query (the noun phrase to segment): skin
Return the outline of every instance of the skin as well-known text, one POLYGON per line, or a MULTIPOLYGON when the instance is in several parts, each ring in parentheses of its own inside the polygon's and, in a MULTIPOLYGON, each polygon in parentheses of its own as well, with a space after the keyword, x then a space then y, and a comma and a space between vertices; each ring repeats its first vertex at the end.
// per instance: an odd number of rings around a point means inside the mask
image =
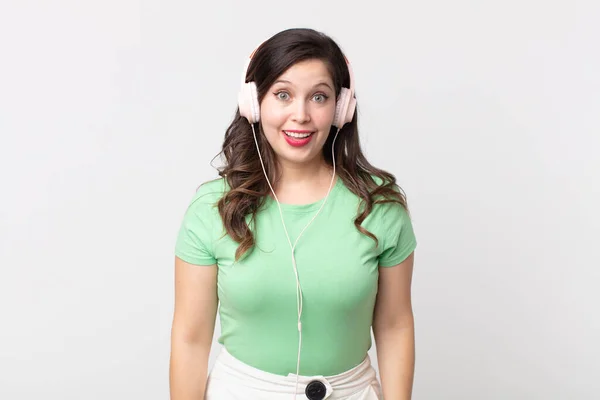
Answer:
MULTIPOLYGON (((333 82, 324 63, 318 60, 309 60, 296 64, 286 71, 270 89, 261 103, 261 121, 267 140, 274 150, 281 169, 281 178, 274 186, 277 196, 282 203, 295 204, 304 204, 317 201, 325 197, 329 188, 332 171, 323 160, 322 149, 333 121, 335 110, 335 95, 333 82), (315 135, 309 144, 301 148, 292 147, 285 140, 281 130, 310 130, 315 135)), ((175 257, 175 306, 172 327, 170 371, 170 386, 171 400, 195 400, 204 399, 209 355, 213 337, 218 302, 217 293, 217 265, 199 268, 175 257)), ((411 301, 411 285, 414 257, 412 253, 405 261, 393 267, 380 268, 378 295, 374 312, 373 329, 377 347, 379 368, 383 392, 386 400, 407 400, 411 398, 414 368, 414 325, 411 301)))
POLYGON ((280 201, 306 203, 312 200, 316 201, 325 196, 332 172, 323 159, 322 150, 332 125, 335 112, 335 95, 333 81, 324 63, 318 60, 309 60, 295 64, 280 76, 261 102, 261 119, 266 138, 276 154, 282 175, 277 184, 277 194, 280 201), (301 148, 290 146, 286 141, 283 130, 308 130, 314 133, 311 141, 301 148))
POLYGON ((411 288, 414 260, 414 252, 407 259, 395 266, 386 268, 379 268, 378 293, 374 311, 373 326, 373 331, 376 344, 379 370, 383 393, 385 399, 404 400, 410 400, 412 396, 412 390, 414 377, 415 355, 414 321, 411 298, 411 288))

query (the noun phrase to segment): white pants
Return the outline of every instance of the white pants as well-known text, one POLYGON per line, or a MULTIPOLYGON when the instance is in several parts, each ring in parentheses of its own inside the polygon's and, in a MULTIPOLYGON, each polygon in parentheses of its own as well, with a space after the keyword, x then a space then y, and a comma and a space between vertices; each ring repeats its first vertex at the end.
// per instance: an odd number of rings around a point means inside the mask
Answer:
POLYGON ((264 372, 239 361, 222 348, 208 377, 205 400, 311 400, 305 393, 308 385, 311 393, 320 392, 316 399, 338 400, 381 400, 381 389, 368 355, 362 363, 354 368, 335 376, 298 376, 298 396, 294 396, 296 384, 296 374, 291 374, 284 376, 264 372))

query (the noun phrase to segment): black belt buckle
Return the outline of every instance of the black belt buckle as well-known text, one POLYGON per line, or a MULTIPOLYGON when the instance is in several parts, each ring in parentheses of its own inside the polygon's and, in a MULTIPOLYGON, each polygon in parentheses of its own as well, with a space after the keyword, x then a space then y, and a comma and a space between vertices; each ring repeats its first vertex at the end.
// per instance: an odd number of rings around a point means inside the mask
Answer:
POLYGON ((321 381, 315 380, 309 383, 306 387, 305 392, 306 395, 309 400, 324 400, 326 393, 326 387, 321 381))

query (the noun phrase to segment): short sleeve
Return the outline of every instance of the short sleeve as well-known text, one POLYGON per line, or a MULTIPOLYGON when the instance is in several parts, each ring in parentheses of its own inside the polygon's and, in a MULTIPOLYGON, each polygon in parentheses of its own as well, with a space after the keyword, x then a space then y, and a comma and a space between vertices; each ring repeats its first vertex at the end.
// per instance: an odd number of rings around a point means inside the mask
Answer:
POLYGON ((410 216, 406 209, 399 204, 395 203, 385 203, 386 210, 382 213, 380 223, 382 228, 381 231, 380 244, 383 250, 379 256, 379 266, 384 267, 389 267, 394 266, 402 262, 415 250, 417 243, 415 234, 410 216))
POLYGON ((214 251, 212 232, 213 232, 211 219, 213 218, 212 205, 196 197, 189 206, 184 215, 177 237, 175 248, 175 255, 184 261, 191 264, 208 266, 216 263, 214 251))

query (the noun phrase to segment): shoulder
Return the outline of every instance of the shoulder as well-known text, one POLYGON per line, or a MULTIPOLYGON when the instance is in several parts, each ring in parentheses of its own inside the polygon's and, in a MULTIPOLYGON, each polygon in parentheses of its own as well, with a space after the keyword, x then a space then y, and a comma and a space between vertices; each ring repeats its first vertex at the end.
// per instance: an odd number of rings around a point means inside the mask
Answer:
POLYGON ((372 223, 387 228, 391 225, 400 223, 401 224, 405 224, 410 223, 410 214, 405 206, 395 201, 389 201, 387 202, 382 202, 374 203, 371 212, 366 219, 372 223))
POLYGON ((219 178, 204 182, 199 186, 198 186, 188 205, 187 214, 202 216, 202 219, 207 219, 218 215, 217 203, 227 191, 227 184, 225 178, 219 178))
POLYGON ((183 260, 191 264, 198 265, 213 265, 216 261, 214 255, 214 243, 220 228, 219 225, 220 219, 217 204, 223 193, 223 182, 220 178, 202 183, 197 189, 189 202, 183 217, 177 238, 176 245, 176 255, 183 260))
POLYGON ((224 177, 215 179, 203 182, 196 190, 194 194, 190 205, 201 204, 208 205, 212 204, 215 205, 221 199, 228 189, 228 186, 224 177))
POLYGON ((377 209, 387 212, 391 211, 394 212, 406 212, 405 206, 393 199, 397 200, 401 199, 405 200, 405 195, 399 185, 394 182, 388 180, 384 180, 376 175, 370 175, 377 186, 376 190, 386 186, 385 195, 381 194, 377 194, 373 196, 373 210, 377 209), (391 191, 395 192, 392 195, 391 191))
POLYGON ((372 174, 370 175, 372 179, 378 187, 386 187, 392 189, 398 193, 402 193, 402 192, 398 184, 395 183, 390 180, 385 180, 377 176, 377 175, 372 174))
POLYGON ((388 188, 386 195, 377 195, 373 196, 373 205, 370 213, 366 218, 372 223, 387 227, 391 224, 403 224, 410 223, 410 216, 406 202, 406 198, 404 193, 398 185, 390 181, 386 181, 375 175, 371 175, 372 179, 378 187, 387 186, 388 188), (393 190, 397 196, 390 195, 390 189, 393 190), (403 199, 404 204, 403 204, 397 200, 403 199), (392 196, 396 199, 391 199, 392 196))

